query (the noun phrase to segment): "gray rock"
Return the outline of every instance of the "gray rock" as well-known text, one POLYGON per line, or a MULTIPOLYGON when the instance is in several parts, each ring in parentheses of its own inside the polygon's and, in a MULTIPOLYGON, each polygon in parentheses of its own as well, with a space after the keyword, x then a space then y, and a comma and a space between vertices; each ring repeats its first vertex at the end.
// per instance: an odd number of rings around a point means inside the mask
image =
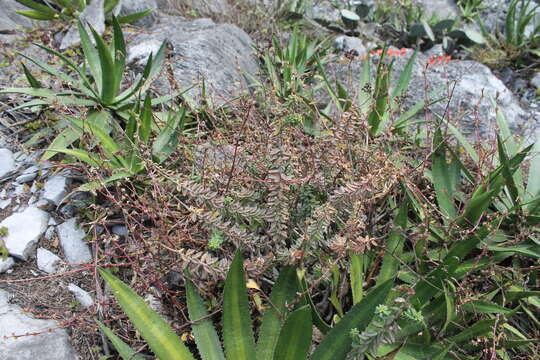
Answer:
POLYGON ((94 301, 90 294, 76 285, 72 283, 71 282, 68 286, 68 290, 74 295, 76 299, 82 306, 86 308, 90 307, 94 305, 94 301))
POLYGON ((7 192, 4 188, 0 193, 0 209, 4 209, 8 207, 11 203, 12 200, 10 194, 9 196, 7 192))
POLYGON ((17 10, 27 10, 28 8, 19 3, 15 1, 11 1, 3 0, 0 7, 0 30, 12 32, 15 32, 14 34, 0 35, 0 42, 8 42, 12 40, 17 37, 16 32, 17 31, 25 27, 31 27, 32 24, 30 19, 16 13, 17 10))
POLYGON ((19 183, 26 183, 32 181, 37 177, 39 170, 38 166, 35 166, 35 165, 28 168, 22 172, 22 174, 17 177, 16 180, 19 183))
MULTIPOLYGON (((234 25, 224 24, 215 24, 211 19, 199 19, 192 21, 186 21, 177 17, 163 16, 160 23, 149 31, 135 35, 128 48, 128 61, 143 65, 149 54, 158 50, 164 40, 168 41, 172 49, 170 53, 172 67, 175 79, 179 87, 183 89, 187 88, 194 84, 200 84, 205 79, 207 93, 214 102, 220 104, 237 96, 247 89, 248 85, 259 70, 258 62, 253 55, 252 41, 247 34, 234 25)), ((153 84, 159 92, 166 94, 170 93, 170 84, 163 78, 153 84)), ((200 87, 194 87, 187 94, 197 101, 201 93, 200 87)))
POLYGON ((36 246, 39 239, 46 229, 49 218, 49 214, 35 207, 31 206, 21 212, 17 213, 10 216, 0 223, 0 228, 6 227, 8 234, 4 239, 5 245, 10 255, 23 260, 27 260, 31 255, 36 246))
POLYGON ((15 261, 12 257, 8 257, 5 259, 1 257, 0 258, 0 274, 6 272, 10 269, 15 265, 15 261))
POLYGON ((540 72, 537 72, 530 81, 530 84, 536 88, 536 89, 540 89, 540 72))
POLYGON ((441 56, 445 54, 442 44, 435 44, 434 46, 424 52, 425 55, 432 56, 441 56))
MULTIPOLYGON (((94 30, 100 34, 103 34, 105 27, 105 16, 104 12, 103 7, 104 0, 94 0, 83 10, 79 16, 79 20, 84 24, 88 24, 94 28, 94 30)), ((60 47, 61 50, 64 50, 70 47, 80 43, 80 38, 77 24, 73 24, 70 28, 62 40, 60 47)), ((87 26, 87 30, 90 34, 90 32, 87 26)))
MULTIPOLYGON (((511 0, 484 0, 482 4, 484 8, 480 15, 480 18, 486 27, 487 31, 494 34, 497 30, 504 34, 505 30, 505 22, 511 0)), ((540 8, 536 7, 533 18, 523 31, 526 37, 531 35, 535 25, 540 23, 540 8)), ((531 10, 537 5, 535 1, 531 1, 528 9, 531 10)), ((519 14, 521 7, 519 2, 516 8, 516 13, 519 14)))
POLYGON ((346 53, 354 50, 360 56, 366 55, 367 51, 362 40, 357 37, 352 37, 342 35, 344 36, 339 36, 334 39, 332 43, 333 47, 337 50, 341 52, 345 52, 346 53))
POLYGON ((58 265, 63 261, 58 256, 46 249, 42 248, 38 248, 36 258, 37 256, 37 265, 39 269, 49 274, 57 273, 58 269, 58 265))
POLYGON ((123 16, 144 11, 148 9, 153 9, 152 13, 140 19, 133 23, 133 25, 144 27, 150 27, 157 21, 158 5, 156 0, 121 0, 120 5, 120 10, 118 14, 119 16, 123 16))
MULTIPOLYGON (((448 107, 447 115, 460 126, 462 132, 468 135, 479 135, 482 139, 491 136, 496 123, 496 110, 491 101, 496 98, 500 110, 505 116, 513 132, 521 133, 521 128, 529 121, 528 116, 520 106, 518 101, 500 79, 493 75, 489 68, 475 61, 451 61, 446 64, 429 66, 424 76, 424 70, 430 58, 420 53, 414 66, 410 85, 403 106, 405 110, 425 98, 425 84, 429 86, 428 93, 432 92, 440 87, 445 86, 441 96, 449 92, 456 85, 453 91, 453 95, 448 107)), ((360 90, 357 86, 361 72, 362 61, 357 61, 350 64, 340 64, 332 61, 326 68, 331 82, 337 79, 346 87, 354 99, 360 90)), ((412 51, 408 51, 408 56, 394 57, 394 71, 392 76, 394 86, 412 51)), ((446 100, 430 106, 430 111, 442 116, 446 109, 446 100)))
POLYGON ((59 205, 62 200, 66 195, 66 191, 69 181, 66 177, 60 175, 56 175, 49 178, 45 183, 43 189, 43 193, 41 197, 42 199, 47 200, 55 204, 55 205, 59 205))
POLYGON ((4 177, 5 177, 11 174, 16 169, 15 164, 15 162, 13 154, 10 150, 6 149, 0 149, 0 180, 4 177))
POLYGON ((55 231, 55 227, 53 226, 49 226, 46 231, 44 235, 44 237, 46 240, 50 240, 54 237, 55 231))
POLYGON ((39 158, 39 153, 35 152, 31 153, 28 153, 24 151, 19 151, 15 153, 14 154, 15 160, 20 163, 24 165, 31 165, 31 166, 35 165, 39 158))
POLYGON ((66 204, 65 204, 58 209, 58 213, 64 218, 70 218, 75 216, 76 210, 75 206, 73 204, 69 203, 68 203, 66 204))
POLYGON ((60 241, 60 243, 64 253, 66 261, 71 264, 88 263, 92 258, 89 246, 84 242, 85 233, 77 224, 75 218, 72 218, 57 226, 57 230, 60 241))
POLYGON ((36 319, 23 310, 17 305, 9 303, 10 298, 7 292, 0 289, 0 359, 5 360, 76 360, 77 357, 71 345, 66 330, 57 327, 59 326, 55 321, 51 320, 36 319), (26 334, 34 334, 30 336, 15 337, 12 335, 24 335, 26 334))
POLYGON ((460 13, 455 1, 451 0, 417 0, 416 2, 423 7, 429 17, 430 16, 435 15, 441 20, 448 18, 453 18, 457 17, 460 13))
MULTIPOLYGON (((28 188, 23 184, 14 183, 14 189, 12 195, 13 196, 19 196, 27 193, 28 192, 28 188)), ((30 192, 31 194, 31 191, 30 192)))
POLYGON ((129 232, 126 226, 120 225, 116 225, 112 227, 112 233, 119 236, 126 236, 130 233, 129 232))
POLYGON ((331 24, 341 24, 341 18, 340 9, 336 7, 332 6, 331 2, 324 0, 313 0, 313 6, 309 6, 306 10, 305 15, 309 18, 319 23, 324 26, 331 24))
POLYGON ((183 1, 175 0, 168 0, 167 2, 170 8, 178 11, 185 12, 186 9, 190 10, 193 15, 201 17, 210 17, 218 19, 222 19, 227 17, 231 15, 233 10, 230 4, 225 0, 181 0, 183 1))

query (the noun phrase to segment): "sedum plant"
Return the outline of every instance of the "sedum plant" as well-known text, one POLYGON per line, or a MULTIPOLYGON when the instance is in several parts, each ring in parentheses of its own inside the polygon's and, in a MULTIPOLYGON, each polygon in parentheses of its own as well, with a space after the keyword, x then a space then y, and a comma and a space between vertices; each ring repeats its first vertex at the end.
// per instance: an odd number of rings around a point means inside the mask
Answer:
MULTIPOLYGON (((44 4, 31 0, 15 0, 30 9, 26 10, 19 10, 15 12, 19 14, 35 20, 53 21, 58 20, 68 21, 77 18, 80 13, 84 10, 91 0, 48 0, 44 4)), ((151 8, 143 11, 134 13, 119 17, 117 19, 119 23, 131 23, 136 21, 151 13, 151 8)), ((112 16, 113 11, 120 1, 121 0, 104 0, 104 12, 106 16, 112 16)))
MULTIPOLYGON (((203 300, 190 280, 186 280, 186 295, 188 311, 199 356, 204 360, 216 359, 241 360, 253 359, 256 353, 259 360, 307 359, 312 345, 312 317, 315 311, 306 295, 298 297, 297 292, 301 289, 295 268, 287 267, 282 271, 270 295, 271 304, 264 313, 257 342, 256 343, 251 322, 244 274, 242 257, 238 251, 228 273, 224 288, 222 318, 222 330, 223 348, 203 300), (296 296, 301 300, 295 303, 296 296)), ((101 275, 110 287, 119 304, 148 344, 156 356, 163 360, 171 360, 196 359, 164 320, 145 303, 143 299, 121 281, 105 270, 100 270, 101 275)), ((370 323, 375 314, 377 307, 385 302, 393 283, 389 281, 373 289, 359 303, 352 307, 332 329, 325 328, 325 336, 311 355, 311 359, 344 360, 352 348, 351 330, 363 331, 370 323)), ((102 325, 102 329, 114 345, 124 360, 132 359, 137 354, 109 330, 102 325)))

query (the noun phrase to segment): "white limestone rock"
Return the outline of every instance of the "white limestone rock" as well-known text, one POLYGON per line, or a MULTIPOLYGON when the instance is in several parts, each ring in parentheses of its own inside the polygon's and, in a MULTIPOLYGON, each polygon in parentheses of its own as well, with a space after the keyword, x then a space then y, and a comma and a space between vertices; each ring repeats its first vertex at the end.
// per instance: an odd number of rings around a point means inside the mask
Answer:
POLYGON ((15 264, 15 262, 13 258, 12 257, 8 257, 5 259, 4 260, 1 256, 0 259, 0 274, 3 273, 4 273, 11 269, 15 264))
POLYGON ((58 324, 52 320, 36 319, 21 309, 18 305, 10 304, 10 295, 5 291, 0 289, 0 359, 5 360, 77 360, 76 354, 69 342, 69 337, 64 329, 58 328, 58 324), (23 335, 31 333, 39 335, 15 337, 12 335, 23 335))
POLYGON ((22 260, 27 260, 32 254, 36 246, 39 239, 46 230, 49 219, 48 213, 33 206, 30 206, 23 211, 10 216, 0 223, 0 228, 7 228, 7 235, 4 239, 5 245, 8 250, 9 254, 22 260))
MULTIPOLYGON (((83 23, 88 23, 97 33, 102 34, 105 30, 105 16, 103 8, 104 0, 94 0, 83 10, 79 16, 79 20, 83 23)), ((62 40, 60 47, 62 51, 81 42, 77 24, 73 24, 62 40)), ((87 26, 87 31, 90 35, 90 31, 87 26)))
POLYGON ((86 308, 90 307, 94 305, 94 301, 91 295, 83 289, 72 283, 71 282, 68 286, 68 290, 73 294, 76 299, 82 306, 86 308))
POLYGON ((61 246, 65 256, 66 262, 73 264, 87 263, 91 261, 92 257, 90 249, 87 243, 84 241, 85 233, 76 223, 76 218, 72 218, 57 226, 57 230, 61 246))
POLYGON ((69 181, 66 177, 60 175, 56 175, 49 178, 45 183, 43 189, 43 193, 41 197, 42 199, 47 200, 55 204, 55 205, 59 205, 62 200, 66 195, 66 191, 69 181))
POLYGON ((0 180, 4 177, 10 174, 16 169, 15 164, 14 156, 12 152, 8 149, 0 149, 0 180))
POLYGON ((48 250, 43 248, 37 248, 37 265, 39 269, 49 274, 57 273, 58 269, 58 265, 62 262, 61 258, 56 255, 48 250))

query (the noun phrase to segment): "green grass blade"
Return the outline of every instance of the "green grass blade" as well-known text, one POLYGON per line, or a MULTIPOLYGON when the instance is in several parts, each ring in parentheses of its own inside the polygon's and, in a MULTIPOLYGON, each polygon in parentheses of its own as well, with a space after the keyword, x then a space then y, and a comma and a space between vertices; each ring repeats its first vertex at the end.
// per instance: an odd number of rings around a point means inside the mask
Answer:
POLYGON ((364 270, 364 254, 355 253, 351 254, 350 263, 350 267, 349 272, 353 301, 353 305, 354 305, 361 301, 363 297, 364 270))
POLYGON ((91 41, 86 29, 80 21, 78 21, 78 27, 81 40, 81 47, 82 47, 85 59, 88 64, 98 90, 101 91, 103 82, 103 76, 101 67, 100 62, 100 56, 96 48, 91 41))
POLYGON ((32 88, 41 88, 43 87, 41 83, 33 76, 27 67, 23 64, 22 63, 23 71, 28 82, 32 88))
POLYGON ((105 162, 95 155, 89 152, 83 150, 77 149, 63 149, 61 148, 57 149, 53 148, 49 148, 48 151, 59 153, 64 153, 68 155, 72 156, 88 164, 93 167, 99 168, 104 166, 105 162))
POLYGON ((120 0, 105 0, 104 3, 104 7, 103 9, 105 14, 106 14, 113 10, 118 4, 120 0))
POLYGON ((467 312, 474 313, 486 313, 505 314, 509 314, 513 312, 513 310, 504 307, 497 304, 479 300, 472 300, 472 301, 465 303, 461 305, 461 309, 467 312))
POLYGON ((187 348, 164 320, 153 310, 148 305, 145 301, 125 284, 105 270, 99 269, 100 274, 108 284, 119 304, 138 330, 141 335, 147 342, 151 349, 160 360, 194 360, 194 358, 187 348))
POLYGON ((509 291, 505 293, 505 300, 509 302, 519 300, 524 298, 540 296, 540 291, 509 291))
POLYGON ((426 20, 421 20, 421 23, 429 39, 433 42, 437 41, 436 40, 435 35, 431 27, 426 20))
POLYGON ((367 113, 371 106, 372 102, 372 96, 366 88, 367 85, 371 84, 371 61, 369 55, 363 62, 362 67, 362 71, 360 79, 359 88, 360 90, 358 96, 358 104, 360 113, 364 114, 367 113))
POLYGON ((480 219, 485 213, 487 209, 492 203, 496 195, 500 192, 500 188, 489 191, 485 191, 485 188, 482 184, 480 188, 482 191, 475 193, 466 206, 463 212, 463 216, 458 222, 458 226, 475 226, 480 219))
POLYGON ((377 284, 381 284, 389 280, 394 279, 398 272, 400 263, 400 259, 405 241, 404 231, 407 226, 408 203, 405 199, 400 207, 397 215, 394 221, 395 229, 390 233, 385 254, 384 254, 380 271, 377 280, 377 284))
POLYGON ((152 115, 153 117, 151 106, 151 101, 150 94, 147 94, 144 101, 140 116, 139 133, 140 140, 145 144, 147 144, 150 137, 152 126, 152 115))
POLYGON ((452 178, 450 172, 450 167, 446 158, 446 147, 440 128, 435 131, 433 142, 434 150, 431 157, 432 163, 432 167, 431 171, 432 175, 432 181, 435 189, 438 205, 445 216, 452 220, 456 217, 456 209, 453 202, 453 193, 452 178))
POLYGON ((510 194, 511 200, 513 205, 517 207, 519 200, 519 191, 510 167, 508 156, 505 147, 501 138, 498 134, 497 136, 497 140, 499 160, 501 164, 502 168, 502 174, 505 180, 506 186, 510 194))
MULTIPOLYGON (((467 239, 460 241, 453 245, 441 264, 431 271, 429 275, 424 279, 418 282, 415 287, 415 294, 410 302, 420 308, 424 306, 428 303, 429 299, 442 291, 444 281, 454 276, 459 264, 472 250, 476 249, 478 245, 489 233, 485 227, 480 227, 467 239)), ((491 225, 496 227, 496 224, 491 225)))
MULTIPOLYGON (((52 75, 57 77, 66 83, 75 84, 77 83, 77 80, 70 76, 60 71, 48 64, 40 60, 26 55, 21 53, 17 53, 21 56, 32 62, 38 66, 42 70, 52 75)), ((41 48, 51 50, 50 53, 53 53, 53 50, 37 45, 41 48)))
POLYGON ((360 333, 368 326, 375 313, 375 310, 378 305, 385 303, 387 297, 393 285, 393 281, 389 281, 375 288, 357 304, 352 307, 344 316, 326 335, 313 354, 312 360, 340 360, 345 359, 351 348, 352 340, 350 336, 350 331, 355 327, 360 333))
POLYGON ((44 20, 50 20, 54 19, 54 18, 57 13, 56 11, 49 7, 31 0, 15 0, 19 3, 25 6, 38 12, 48 16, 52 18, 48 19, 41 19, 44 20))
POLYGON ((447 328, 454 319, 456 315, 455 298, 455 288, 451 281, 446 280, 446 285, 443 284, 444 295, 446 307, 446 318, 444 323, 439 334, 439 337, 443 335, 447 328), (447 289, 450 288, 451 290, 447 289))
POLYGON ((243 261, 240 251, 237 252, 228 273, 224 288, 223 313, 223 339, 227 360, 248 360, 252 359, 255 352, 255 344, 251 322, 244 276, 243 261))
POLYGON ((295 268, 291 266, 282 269, 270 295, 270 304, 268 308, 264 313, 261 324, 256 348, 258 360, 270 360, 274 359, 274 353, 281 328, 287 316, 288 312, 286 305, 294 299, 298 290, 298 282, 295 268))
MULTIPOLYGON (((528 202, 532 200, 540 194, 540 141, 537 141, 534 145, 531 151, 531 156, 528 177, 527 185, 526 190, 524 197, 524 202, 528 202)), ((534 203, 527 204, 527 209, 530 211, 535 205, 534 203)))
POLYGON ((301 301, 303 302, 301 303, 309 305, 312 313, 311 315, 314 325, 324 334, 328 333, 332 329, 331 326, 326 323, 319 313, 309 294, 308 289, 307 283, 304 277, 302 275, 300 283, 301 292, 305 294, 301 301))
POLYGON ((404 95, 409 86, 412 75, 413 68, 416 61, 417 56, 418 52, 418 49, 416 49, 413 55, 410 57, 405 66, 404 69, 400 75, 396 88, 392 91, 392 98, 404 95))
POLYGON ((178 143, 178 137, 177 132, 180 131, 180 132, 184 130, 184 126, 186 111, 185 107, 176 112, 171 114, 164 128, 160 130, 160 131, 152 145, 152 150, 155 155, 159 156, 159 154, 170 155, 175 149, 178 143))
POLYGON ((125 343, 108 328, 100 322, 96 320, 96 322, 102 331, 107 337, 111 342, 123 360, 144 360, 143 356, 139 355, 125 343))
POLYGON ((42 156, 41 160, 45 161, 50 159, 58 154, 58 150, 65 149, 74 142, 79 139, 82 133, 79 129, 69 128, 71 127, 66 127, 61 133, 56 136, 42 156), (51 149, 57 149, 54 151, 51 149))
POLYGON ((125 42, 122 31, 121 27, 116 18, 113 15, 113 33, 114 55, 114 74, 115 74, 113 87, 115 95, 119 92, 125 68, 127 55, 125 42))
POLYGON ((116 20, 121 24, 130 24, 148 15, 154 11, 152 9, 148 9, 143 11, 130 14, 123 16, 119 16, 116 20))
POLYGON ((115 84, 114 80, 116 76, 115 71, 114 62, 108 47, 105 43, 103 39, 95 30, 91 28, 92 33, 95 41, 98 52, 101 70, 102 81, 100 91, 101 100, 104 105, 110 105, 115 97, 116 95, 114 85, 115 84))
POLYGON ((14 12, 16 13, 34 20, 50 21, 55 19, 55 15, 51 15, 41 12, 37 10, 18 10, 14 12))
POLYGON ((218 335, 212 323, 212 319, 208 317, 208 312, 204 301, 196 290, 194 285, 190 280, 186 279, 186 297, 189 316, 190 320, 192 323, 192 330, 200 355, 203 360, 224 360, 225 358, 219 339, 218 335))
POLYGON ((496 323, 498 319, 491 319, 489 320, 485 320, 479 321, 473 325, 467 328, 458 334, 452 337, 448 338, 448 340, 457 344, 462 343, 471 339, 488 333, 493 331, 493 327, 496 323))
MULTIPOLYGON (((305 305, 290 314, 281 330, 273 359, 276 360, 306 360, 307 358, 312 339, 312 329, 311 312, 309 306, 305 305)), ((260 359, 258 352, 257 354, 257 359, 260 359)))
POLYGON ((153 62, 153 56, 154 55, 150 54, 143 72, 142 76, 134 84, 119 95, 115 99, 113 104, 115 105, 120 104, 134 96, 136 92, 142 92, 145 84, 148 81, 150 74, 153 62))
POLYGON ((456 138, 466 151, 471 158, 472 159, 477 163, 479 162, 479 157, 478 153, 474 149, 469 142, 461 132, 453 125, 446 120, 441 117, 440 118, 438 118, 444 121, 450 133, 456 138))
MULTIPOLYGON (((102 147, 106 156, 111 161, 116 158, 115 154, 121 150, 119 145, 112 137, 108 135, 107 131, 96 123, 91 122, 82 120, 75 117, 69 117, 70 121, 78 127, 86 132, 91 134, 98 140, 102 147)), ((107 121, 101 119, 107 119, 109 114, 105 111, 102 111, 96 114, 96 119, 102 118, 98 120, 107 121)), ((117 164, 121 166, 123 165, 117 164)))
MULTIPOLYGON (((383 63, 382 55, 380 61, 377 71, 374 92, 374 105, 368 117, 367 121, 370 127, 370 135, 373 137, 378 135, 387 116, 387 112, 389 104, 389 91, 390 83, 391 65, 388 66, 383 63)), ((386 46, 383 50, 383 55, 386 51, 386 46)))

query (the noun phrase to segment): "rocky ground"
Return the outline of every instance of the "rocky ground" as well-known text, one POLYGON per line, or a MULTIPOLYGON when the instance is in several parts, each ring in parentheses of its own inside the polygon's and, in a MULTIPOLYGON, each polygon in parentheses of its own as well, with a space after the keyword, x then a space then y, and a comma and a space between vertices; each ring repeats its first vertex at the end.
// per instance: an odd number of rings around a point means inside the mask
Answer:
MULTIPOLYGON (((13 110, 13 105, 20 101, 14 96, 1 95, 0 100, 0 249, 7 248, 7 255, 0 258, 0 360, 51 359, 97 359, 102 340, 99 335, 86 333, 94 328, 83 319, 88 313, 100 317, 95 308, 95 299, 101 296, 92 281, 93 250, 86 229, 122 237, 127 235, 127 229, 121 222, 111 223, 109 228, 92 228, 83 214, 91 207, 87 195, 72 191, 81 183, 82 175, 68 165, 40 160, 43 150, 25 144, 32 135, 24 125, 34 121, 37 114, 23 110, 13 110)), ((155 14, 128 31, 128 59, 133 69, 139 69, 142 61, 166 39, 169 43, 168 70, 153 84, 156 94, 167 94, 176 88, 185 88, 204 78, 207 94, 217 106, 247 92, 251 84, 261 76, 261 66, 253 45, 268 46, 258 42, 260 34, 249 35, 241 28, 250 29, 246 24, 238 22, 235 6, 220 0, 171 3, 145 1, 143 6, 156 8, 155 14)), ((404 103, 413 104, 438 87, 443 86, 451 95, 451 101, 437 103, 429 111, 455 119, 465 133, 474 139, 486 139, 496 126, 496 111, 504 114, 512 130, 530 142, 536 141, 535 133, 540 126, 540 102, 535 90, 540 89, 540 73, 533 68, 517 71, 509 67, 494 70, 474 60, 457 56, 447 61, 432 62, 433 57, 445 58, 442 47, 436 46, 419 54, 414 65, 412 82, 404 103), (498 108, 494 108, 492 99, 496 99, 498 108)), ((0 76, 0 87, 23 86, 24 80, 15 51, 38 57, 46 62, 52 59, 48 54, 27 44, 40 37, 45 44, 65 49, 78 42, 77 34, 70 30, 60 34, 46 24, 37 24, 13 12, 22 6, 10 0, 2 0, 0 10, 0 41, 2 45, 0 76)), ((315 33, 332 37, 334 60, 325 65, 329 76, 340 81, 351 92, 355 92, 356 77, 360 72, 360 59, 385 39, 374 29, 367 26, 358 35, 342 28, 339 11, 327 1, 316 0, 305 14, 315 33), (356 52, 352 59, 346 56, 352 51, 356 52)), ((458 9, 452 0, 422 1, 430 12, 458 15, 458 9)), ((396 47, 395 68, 401 70, 414 51, 400 52, 396 47)), ((103 18, 89 12, 85 17, 98 29, 104 30, 103 18)), ((121 12, 132 13, 131 7, 140 7, 140 2, 125 0, 121 12)), ((201 97, 201 87, 189 89, 188 95, 196 101, 201 97)), ((488 12, 490 23, 496 23, 498 13, 488 12)))

